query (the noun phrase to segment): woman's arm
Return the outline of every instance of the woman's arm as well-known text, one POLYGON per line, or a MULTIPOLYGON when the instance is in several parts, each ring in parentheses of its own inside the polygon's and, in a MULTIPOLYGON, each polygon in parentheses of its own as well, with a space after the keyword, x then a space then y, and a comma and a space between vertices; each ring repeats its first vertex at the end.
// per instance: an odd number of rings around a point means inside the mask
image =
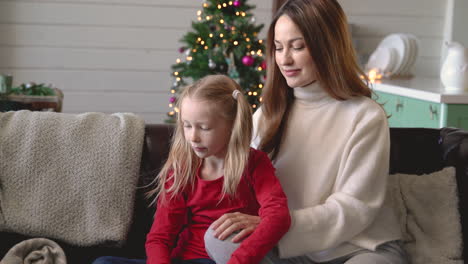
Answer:
POLYGON ((260 205, 259 213, 260 221, 254 231, 246 238, 241 243, 238 249, 234 251, 228 264, 240 263, 244 264, 253 263, 259 263, 268 252, 274 247, 289 228, 290 224, 290 219, 289 210, 287 204, 287 200, 279 181, 275 175, 275 170, 266 154, 257 151, 257 158, 253 164, 256 165, 250 176, 252 186, 255 192, 256 198, 260 205))
POLYGON ((256 215, 250 215, 238 212, 225 214, 214 222, 210 227, 214 230, 215 237, 221 240, 225 239, 235 232, 240 231, 230 240, 235 243, 242 241, 242 240, 253 232, 261 221, 260 217, 256 215))
MULTIPOLYGON (((233 213, 229 213, 224 215, 215 221, 211 226, 214 231, 215 237, 221 240, 225 239, 235 232, 241 231, 232 238, 232 242, 236 243, 240 241, 252 233, 256 228, 260 222, 260 217, 255 215, 251 215, 245 214, 238 212, 233 213)), ((260 139, 257 134, 258 134, 259 121, 262 113, 262 109, 261 107, 254 113, 253 118, 254 128, 252 141, 250 146, 257 149, 259 144, 260 139)))
POLYGON ((187 209, 185 200, 181 194, 164 203, 159 199, 153 224, 150 231, 147 236, 146 244, 145 245, 147 257, 147 264, 171 264, 171 252, 175 245, 176 238, 186 221, 187 215, 187 209))

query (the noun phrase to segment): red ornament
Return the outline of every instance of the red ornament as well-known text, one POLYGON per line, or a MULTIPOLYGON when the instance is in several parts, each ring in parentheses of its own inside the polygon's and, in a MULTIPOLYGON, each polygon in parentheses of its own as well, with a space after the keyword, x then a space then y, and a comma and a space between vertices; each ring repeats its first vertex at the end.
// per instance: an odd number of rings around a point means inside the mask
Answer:
POLYGON ((265 70, 267 67, 266 61, 262 61, 260 67, 263 69, 261 70, 265 70))
POLYGON ((252 56, 248 55, 246 57, 245 55, 242 59, 242 63, 246 66, 252 66, 254 63, 254 58, 252 56))
POLYGON ((233 3, 234 7, 240 7, 241 6, 241 2, 239 0, 235 0, 233 3))

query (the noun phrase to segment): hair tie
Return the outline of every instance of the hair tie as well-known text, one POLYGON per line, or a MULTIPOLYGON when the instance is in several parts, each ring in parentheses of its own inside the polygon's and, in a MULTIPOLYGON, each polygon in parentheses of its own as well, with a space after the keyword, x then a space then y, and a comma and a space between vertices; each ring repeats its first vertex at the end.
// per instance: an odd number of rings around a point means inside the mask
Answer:
POLYGON ((236 101, 238 97, 238 96, 241 92, 239 90, 235 89, 232 94, 233 97, 236 101))

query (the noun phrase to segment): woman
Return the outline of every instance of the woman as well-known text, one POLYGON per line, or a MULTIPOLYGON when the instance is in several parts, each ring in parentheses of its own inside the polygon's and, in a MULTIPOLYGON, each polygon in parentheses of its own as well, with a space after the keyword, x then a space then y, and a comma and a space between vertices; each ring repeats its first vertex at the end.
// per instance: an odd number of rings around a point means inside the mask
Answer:
MULTIPOLYGON (((365 75, 358 67, 347 27, 347 22, 344 12, 336 0, 290 0, 279 9, 270 26, 268 34, 267 53, 269 65, 262 106, 254 115, 255 135, 252 145, 270 154, 278 177, 288 198, 292 222, 291 228, 277 245, 277 254, 268 254, 268 263, 407 263, 407 257, 399 241, 401 237, 398 223, 391 208, 385 203, 389 161, 389 131, 385 113, 381 107, 370 98, 372 92, 359 76, 365 75)), ((213 223, 214 237, 223 240, 236 231, 231 241, 238 242, 254 230, 258 222, 257 217, 241 214, 227 214, 213 223)))

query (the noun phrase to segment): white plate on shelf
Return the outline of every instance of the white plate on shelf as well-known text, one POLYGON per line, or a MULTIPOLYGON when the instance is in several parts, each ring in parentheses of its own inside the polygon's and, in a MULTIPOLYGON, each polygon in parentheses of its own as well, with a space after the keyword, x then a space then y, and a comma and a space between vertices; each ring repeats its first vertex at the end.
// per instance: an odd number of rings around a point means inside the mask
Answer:
POLYGON ((371 55, 366 65, 366 71, 368 71, 372 69, 378 69, 381 73, 385 74, 385 73, 393 71, 394 66, 395 68, 396 58, 396 54, 397 56, 395 49, 391 47, 378 47, 371 55))
POLYGON ((409 60, 407 65, 404 71, 406 75, 410 75, 412 72, 412 70, 418 56, 418 50, 419 50, 417 38, 416 36, 411 34, 407 34, 411 44, 411 48, 409 54, 409 60))
POLYGON ((398 75, 402 70, 402 68, 407 59, 406 56, 407 45, 410 43, 406 43, 404 39, 402 38, 400 34, 391 34, 384 38, 380 43, 378 47, 379 48, 381 47, 394 48, 396 52, 395 53, 395 66, 394 66, 392 71, 392 75, 398 75))
POLYGON ((408 35, 409 34, 403 34, 403 33, 398 35, 404 40, 405 44, 405 49, 403 61, 401 69, 399 73, 398 74, 402 76, 408 75, 407 74, 407 70, 409 67, 412 50, 412 41, 408 35))

